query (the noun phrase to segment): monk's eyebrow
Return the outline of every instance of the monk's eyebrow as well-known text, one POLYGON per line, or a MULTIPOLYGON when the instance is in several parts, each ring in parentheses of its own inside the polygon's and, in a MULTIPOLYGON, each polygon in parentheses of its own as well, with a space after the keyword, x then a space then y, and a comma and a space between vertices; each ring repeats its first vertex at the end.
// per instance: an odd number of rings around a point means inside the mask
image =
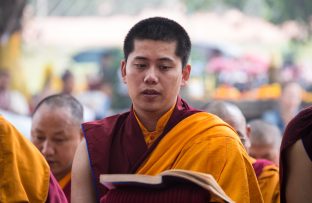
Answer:
POLYGON ((158 60, 164 62, 172 62, 174 61, 170 58, 166 57, 161 57, 163 58, 159 58, 158 60))
POLYGON ((133 59, 138 60, 147 60, 147 58, 145 57, 139 56, 137 56, 133 59))

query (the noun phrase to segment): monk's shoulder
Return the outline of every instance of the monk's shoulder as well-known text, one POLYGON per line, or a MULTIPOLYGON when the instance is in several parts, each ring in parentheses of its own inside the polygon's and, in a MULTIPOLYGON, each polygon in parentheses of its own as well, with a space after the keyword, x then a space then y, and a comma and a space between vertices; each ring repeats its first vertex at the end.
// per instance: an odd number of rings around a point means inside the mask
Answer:
POLYGON ((212 114, 204 112, 201 112, 193 115, 193 121, 186 124, 191 125, 189 128, 185 127, 186 131, 189 129, 189 132, 183 132, 185 133, 196 134, 189 139, 187 145, 184 147, 187 148, 198 145, 198 144, 210 146, 209 148, 214 148, 214 149, 218 148, 226 151, 227 149, 231 148, 235 148, 239 149, 242 148, 241 143, 239 137, 234 129, 218 117, 212 114))
POLYGON ((258 179, 260 180, 263 179, 276 179, 277 182, 279 179, 279 168, 274 164, 269 164, 271 165, 267 165, 263 167, 263 170, 258 179))
POLYGON ((127 113, 118 114, 111 116, 98 120, 87 122, 83 123, 82 126, 83 130, 86 131, 103 128, 106 130, 108 129, 106 128, 111 128, 118 124, 118 123, 123 122, 125 121, 129 114, 129 112, 125 112, 127 113))
POLYGON ((240 139, 236 132, 232 127, 217 116, 216 115, 205 112, 200 112, 193 115, 198 126, 203 129, 202 134, 206 136, 203 136, 209 138, 217 137, 222 138, 220 137, 227 138, 236 140, 240 139))

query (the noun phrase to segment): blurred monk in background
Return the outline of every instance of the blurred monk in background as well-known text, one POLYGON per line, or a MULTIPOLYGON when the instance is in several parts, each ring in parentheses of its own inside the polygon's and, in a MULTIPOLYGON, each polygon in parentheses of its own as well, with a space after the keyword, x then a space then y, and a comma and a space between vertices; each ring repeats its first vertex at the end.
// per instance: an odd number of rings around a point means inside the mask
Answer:
MULTIPOLYGON (((266 203, 276 203, 280 202, 279 181, 279 174, 278 167, 272 162, 268 160, 262 159, 255 159, 249 156, 249 160, 251 161, 257 176, 258 181, 264 201, 266 203)), ((241 110, 235 105, 231 103, 220 101, 215 101, 210 103, 206 110, 210 113, 212 113, 218 116, 234 128, 237 132, 241 140, 247 151, 251 150, 250 149, 250 140, 249 140, 251 129, 246 123, 246 119, 241 110)))
POLYGON ((37 105, 33 113, 31 131, 31 140, 40 151, 46 159, 53 173, 63 190, 69 202, 70 202, 71 186, 71 171, 74 155, 77 147, 82 139, 80 124, 83 122, 83 107, 75 98, 67 94, 55 94, 57 95, 52 95, 45 98, 37 105))

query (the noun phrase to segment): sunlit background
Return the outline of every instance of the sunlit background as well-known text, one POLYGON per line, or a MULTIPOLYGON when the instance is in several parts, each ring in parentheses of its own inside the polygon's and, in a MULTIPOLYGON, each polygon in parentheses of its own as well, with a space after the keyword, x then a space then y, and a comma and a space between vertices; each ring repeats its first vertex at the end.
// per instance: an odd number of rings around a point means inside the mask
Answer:
POLYGON ((304 103, 310 103, 312 99, 309 92, 312 88, 312 66, 311 19, 312 0, 221 0, 217 1, 207 0, 134 0, 130 1, 118 0, 0 0, 0 69, 9 70, 12 79, 11 88, 20 91, 25 97, 29 106, 29 116, 36 102, 34 98, 41 94, 47 95, 53 93, 62 91, 62 80, 66 72, 73 74, 75 81, 72 93, 93 111, 104 111, 97 118, 127 109, 130 104, 125 86, 120 82, 119 69, 119 61, 123 58, 122 50, 123 40, 127 32, 132 25, 143 18, 154 16, 161 16, 171 18, 182 24, 188 31, 193 43, 193 47, 190 62, 192 66, 192 76, 188 87, 182 90, 182 95, 186 98, 196 107, 201 108, 213 99, 221 99, 233 101, 240 105, 248 118, 253 118, 258 116, 260 112, 255 112, 253 103, 277 100, 280 94, 280 84, 289 81, 298 81, 305 89, 304 103), (107 99, 105 108, 99 109, 92 109, 97 104, 88 102, 90 97, 79 96, 90 90, 96 90, 99 94, 94 98, 100 98, 102 94, 107 99))

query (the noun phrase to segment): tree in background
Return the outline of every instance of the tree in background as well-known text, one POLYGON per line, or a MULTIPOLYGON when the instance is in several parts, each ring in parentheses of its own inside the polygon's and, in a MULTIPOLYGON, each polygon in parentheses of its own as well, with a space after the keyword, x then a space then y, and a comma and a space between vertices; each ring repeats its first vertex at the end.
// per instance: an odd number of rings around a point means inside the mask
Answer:
POLYGON ((281 24, 285 22, 290 20, 294 20, 306 26, 311 37, 312 31, 311 25, 312 17, 311 9, 312 10, 312 0, 265 0, 259 1, 237 0, 221 0, 217 1, 211 0, 180 0, 185 6, 188 13, 192 13, 200 11, 221 11, 221 12, 230 8, 235 8, 247 14, 255 16, 261 17, 273 23, 277 24, 281 24))
MULTIPOLYGON (((187 13, 191 14, 200 11, 207 11, 222 12, 226 10, 235 8, 249 15, 258 16, 276 24, 280 24, 286 21, 295 20, 306 25, 310 24, 311 20, 312 0, 259 0, 255 1, 241 0, 173 0, 135 0, 131 1, 117 0, 65 0, 56 0, 52 1, 46 0, 28 0, 30 4, 34 6, 37 11, 37 15, 41 14, 40 10, 44 11, 45 15, 52 16, 78 16, 126 14, 136 15, 146 8, 177 7, 184 7, 187 13)), ((14 2, 16 3, 8 3, 18 5, 16 2, 25 2, 25 0, 1 0, 1 4, 8 4, 7 2, 14 2)))

